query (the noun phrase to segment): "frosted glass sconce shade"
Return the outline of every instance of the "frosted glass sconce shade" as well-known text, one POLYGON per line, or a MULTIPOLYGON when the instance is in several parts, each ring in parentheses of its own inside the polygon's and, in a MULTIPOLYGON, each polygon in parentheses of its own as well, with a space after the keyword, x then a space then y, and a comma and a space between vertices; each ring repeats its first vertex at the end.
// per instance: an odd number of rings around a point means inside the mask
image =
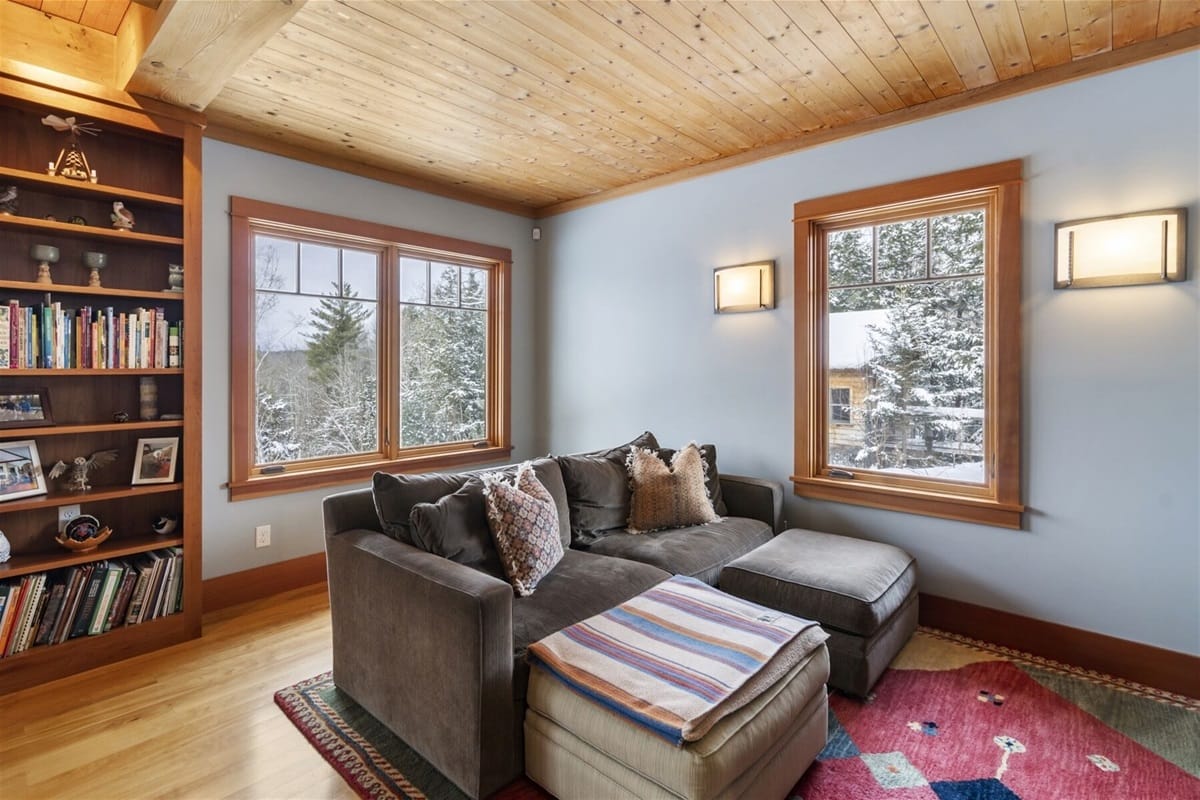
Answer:
POLYGON ((775 308, 774 279, 774 260, 763 261, 718 268, 714 270, 714 312, 719 313, 754 311, 771 309, 775 308))
POLYGON ((1055 226, 1055 288, 1078 288, 1143 284, 1185 280, 1186 275, 1186 208, 1176 208, 1064 222, 1055 226))

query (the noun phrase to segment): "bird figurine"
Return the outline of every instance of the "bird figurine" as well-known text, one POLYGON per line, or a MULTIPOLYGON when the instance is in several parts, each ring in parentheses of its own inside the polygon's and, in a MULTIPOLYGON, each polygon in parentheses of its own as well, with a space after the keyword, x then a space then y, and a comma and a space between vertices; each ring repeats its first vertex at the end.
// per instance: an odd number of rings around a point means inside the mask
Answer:
POLYGON ((171 533, 175 530, 178 523, 178 517, 174 514, 163 514, 152 520, 152 529, 155 534, 163 535, 167 535, 171 533))
POLYGON ((60 460, 53 466, 48 475, 49 479, 53 480, 66 473, 69 468, 71 473, 67 480, 69 491, 88 491, 91 487, 88 482, 89 472, 103 467, 116 461, 118 454, 117 449, 109 449, 95 452, 88 457, 79 456, 74 458, 70 464, 60 460))
POLYGON ((113 209, 111 216, 112 223, 114 228, 122 230, 131 230, 134 226, 135 221, 133 213, 124 206, 123 202, 119 201, 114 201, 112 205, 113 209))
POLYGON ((6 215, 10 216, 16 213, 18 206, 18 197, 19 191, 17 186, 13 185, 0 186, 0 215, 6 215))

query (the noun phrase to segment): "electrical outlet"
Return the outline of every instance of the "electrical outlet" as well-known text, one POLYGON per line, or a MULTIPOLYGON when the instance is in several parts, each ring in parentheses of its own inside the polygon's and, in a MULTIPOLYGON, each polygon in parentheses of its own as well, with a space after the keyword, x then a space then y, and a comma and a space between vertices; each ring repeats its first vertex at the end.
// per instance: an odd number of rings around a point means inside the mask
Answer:
POLYGON ((269 524, 256 526, 255 531, 255 548, 263 548, 269 546, 271 542, 271 527, 269 524))
POLYGON ((69 522, 79 516, 81 512, 78 504, 73 505, 63 506, 58 507, 58 530, 61 534, 69 522))

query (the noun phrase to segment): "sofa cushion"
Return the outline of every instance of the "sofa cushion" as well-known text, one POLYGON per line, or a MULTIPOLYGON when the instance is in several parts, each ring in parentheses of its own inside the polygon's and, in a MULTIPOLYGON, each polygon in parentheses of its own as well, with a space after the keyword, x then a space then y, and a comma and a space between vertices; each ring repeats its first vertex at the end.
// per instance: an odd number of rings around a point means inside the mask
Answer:
MULTIPOLYGON (((717 516, 725 516, 728 512, 723 496, 719 472, 717 468, 717 451, 714 444, 703 444, 698 446, 705 463, 705 483, 708 490, 708 495, 717 516)), ((669 464, 677 451, 670 448, 660 448, 658 452, 660 457, 664 462, 669 464)))
POLYGON ((505 574, 489 528, 485 506, 483 481, 476 477, 470 477, 460 489, 439 499, 433 503, 417 503, 412 506, 409 527, 412 542, 415 546, 453 561, 474 567, 497 577, 504 578, 505 574))
POLYGON ((564 547, 559 534, 558 516, 554 499, 536 477, 528 464, 522 464, 512 485, 503 478, 491 475, 484 478, 484 498, 487 511, 487 521, 507 579, 519 596, 527 596, 533 593, 539 582, 562 558, 564 547))
POLYGON ((411 475, 376 472, 373 477, 373 497, 382 532, 404 543, 418 546, 412 537, 410 520, 412 507, 417 503, 434 503, 444 496, 454 493, 466 483, 470 476, 439 473, 428 473, 411 475))
POLYGON ((710 523, 717 520, 705 482, 705 464, 698 447, 693 443, 676 452, 667 465, 657 452, 643 448, 633 448, 627 462, 631 486, 630 511, 627 528, 631 534, 710 523))
POLYGON ((522 699, 525 693, 528 668, 524 656, 530 644, 569 625, 607 610, 668 578, 669 574, 648 564, 597 555, 576 550, 567 550, 555 568, 541 580, 535 593, 527 597, 513 597, 512 622, 514 654, 514 699, 522 699))
POLYGON ((558 456, 556 460, 560 466, 568 501, 572 545, 586 545, 595 540, 603 531, 625 528, 628 521, 630 493, 625 461, 633 447, 646 447, 658 450, 658 443, 653 434, 647 431, 625 445, 607 450, 580 454, 558 456))
MULTIPOLYGON (((429 473, 411 475, 376 472, 373 479, 373 497, 382 530, 391 537, 434 553, 438 552, 413 538, 411 512, 416 503, 435 503, 440 499, 464 487, 470 479, 475 478, 479 514, 474 524, 476 531, 481 530, 486 534, 482 540, 491 543, 486 524, 486 515, 482 503, 482 484, 478 482, 483 474, 499 472, 511 479, 515 478, 517 465, 508 467, 457 474, 429 473)), ((531 461, 535 475, 555 500, 559 521, 559 534, 565 548, 571 543, 570 513, 562 474, 555 459, 543 457, 531 461)))
POLYGON ((691 576, 715 586, 724 565, 772 539, 773 532, 770 526, 760 521, 742 517, 728 517, 707 525, 634 534, 624 531, 611 531, 589 547, 589 552, 647 563, 671 573, 691 576))

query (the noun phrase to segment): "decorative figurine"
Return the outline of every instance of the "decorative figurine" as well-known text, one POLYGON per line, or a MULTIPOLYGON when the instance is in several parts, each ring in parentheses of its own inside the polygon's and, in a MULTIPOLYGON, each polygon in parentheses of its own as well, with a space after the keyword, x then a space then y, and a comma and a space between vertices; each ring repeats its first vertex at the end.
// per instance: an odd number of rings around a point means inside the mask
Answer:
POLYGON ((107 256, 105 253, 96 251, 85 251, 82 257, 84 265, 90 270, 89 280, 87 285, 90 287, 101 287, 100 273, 107 265, 107 256))
POLYGON ((7 562, 11 556, 11 546, 9 541, 4 535, 3 531, 0 531, 0 563, 7 562))
POLYGON ((123 411, 118 411, 113 414, 113 421, 117 423, 124 423, 129 422, 130 416, 127 412, 123 411))
POLYGON ((160 515, 153 520, 152 525, 152 529, 155 534, 162 535, 167 535, 172 533, 176 529, 178 521, 177 515, 169 513, 160 515))
POLYGON ((91 470, 99 469, 116 461, 118 454, 117 449, 109 449, 95 452, 88 457, 79 456, 74 458, 70 465, 60 460, 54 466, 48 474, 48 478, 52 480, 64 474, 68 468, 72 471, 68 481, 70 491, 88 491, 91 487, 88 481, 88 475, 91 470))
POLYGON ((0 215, 12 216, 16 213, 18 206, 18 187, 14 185, 9 185, 0 187, 0 215))
POLYGON ((175 264, 168 264, 168 291, 183 293, 183 266, 175 264))
POLYGON ((67 549, 80 553, 92 551, 109 538, 113 530, 107 526, 101 527, 98 519, 94 516, 87 514, 81 514, 68 522, 61 533, 54 540, 67 549))
POLYGON ((87 226, 87 220, 83 217, 79 215, 74 215, 69 217, 67 221, 72 224, 83 226, 87 226))
POLYGON ((135 222, 133 213, 124 206, 123 202, 119 201, 114 201, 112 205, 113 209, 111 216, 113 227, 120 230, 131 230, 134 226, 135 222))
POLYGON ((92 171, 83 152, 78 146, 78 134, 98 135, 99 129, 92 123, 76 123, 75 117, 62 118, 55 115, 49 115, 41 119, 42 123, 60 132, 70 132, 70 145, 61 149, 57 159, 52 165, 51 173, 68 179, 88 182, 90 180, 92 171))
POLYGON ((59 251, 57 247, 41 244, 31 246, 30 257, 39 262, 37 277, 35 283, 48 284, 53 283, 50 270, 50 264, 55 263, 59 260, 59 251))

